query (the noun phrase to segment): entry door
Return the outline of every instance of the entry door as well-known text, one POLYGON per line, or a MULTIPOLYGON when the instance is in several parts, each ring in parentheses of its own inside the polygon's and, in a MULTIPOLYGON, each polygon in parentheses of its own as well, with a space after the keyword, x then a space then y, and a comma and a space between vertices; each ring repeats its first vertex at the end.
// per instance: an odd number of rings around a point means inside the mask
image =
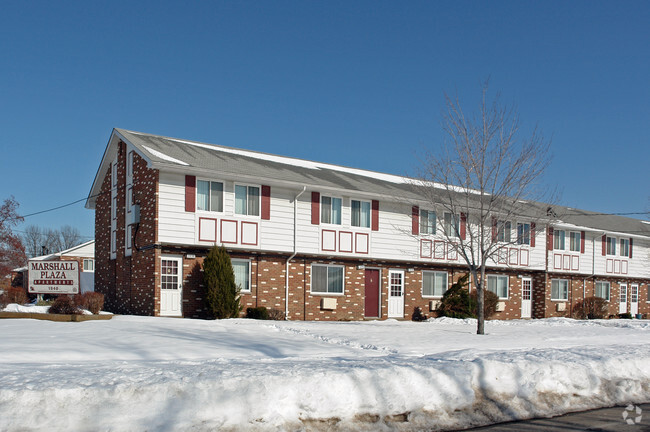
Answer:
POLYGON ((376 318, 380 317, 380 272, 376 269, 365 269, 365 318, 376 318))
POLYGON ((161 285, 160 306, 160 316, 182 316, 182 258, 178 257, 161 257, 161 272, 160 281, 161 285))
POLYGON ((627 305, 628 301, 627 296, 627 285, 623 284, 621 285, 620 286, 620 296, 619 309, 619 313, 627 313, 627 305))
POLYGON ((521 308, 522 306, 521 314, 521 318, 532 318, 532 278, 522 278, 522 301, 521 308))
POLYGON ((630 300, 630 312, 633 316, 634 315, 638 314, 638 285, 631 285, 630 300))
POLYGON ((404 271, 398 270, 389 270, 389 281, 388 314, 389 318, 404 318, 404 271))

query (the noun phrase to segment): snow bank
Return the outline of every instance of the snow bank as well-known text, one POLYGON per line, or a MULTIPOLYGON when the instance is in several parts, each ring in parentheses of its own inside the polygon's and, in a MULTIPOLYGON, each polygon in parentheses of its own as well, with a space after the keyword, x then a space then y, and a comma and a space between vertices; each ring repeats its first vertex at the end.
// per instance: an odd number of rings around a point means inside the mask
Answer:
POLYGON ((0 320, 0 430, 106 430, 117 431, 152 430, 410 430, 463 428, 501 421, 561 414, 565 412, 650 400, 650 348, 647 322, 626 320, 606 321, 541 320, 514 322, 488 322, 486 336, 474 335, 475 322, 443 319, 420 323, 390 321, 341 323, 295 322, 267 322, 243 320, 205 321, 119 316, 108 322, 56 323, 31 320, 0 320), (39 414, 25 416, 25 406, 39 414))

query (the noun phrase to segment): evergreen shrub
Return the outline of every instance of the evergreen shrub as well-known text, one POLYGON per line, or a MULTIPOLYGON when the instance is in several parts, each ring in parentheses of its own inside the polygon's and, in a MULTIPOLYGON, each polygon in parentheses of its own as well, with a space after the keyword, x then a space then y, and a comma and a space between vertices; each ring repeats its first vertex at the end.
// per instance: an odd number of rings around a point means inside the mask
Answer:
POLYGON ((205 301, 207 309, 213 318, 220 319, 237 317, 242 309, 239 298, 239 289, 236 284, 234 274, 230 257, 224 247, 220 247, 214 246, 208 254, 203 263, 203 280, 206 291, 205 301))

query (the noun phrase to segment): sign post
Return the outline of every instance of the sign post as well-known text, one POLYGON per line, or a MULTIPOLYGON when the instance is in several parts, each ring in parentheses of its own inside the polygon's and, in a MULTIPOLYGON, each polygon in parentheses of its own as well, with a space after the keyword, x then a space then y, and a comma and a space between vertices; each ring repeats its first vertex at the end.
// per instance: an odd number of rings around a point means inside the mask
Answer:
POLYGON ((28 266, 28 292, 38 294, 79 294, 79 289, 80 270, 78 261, 29 261, 28 266))

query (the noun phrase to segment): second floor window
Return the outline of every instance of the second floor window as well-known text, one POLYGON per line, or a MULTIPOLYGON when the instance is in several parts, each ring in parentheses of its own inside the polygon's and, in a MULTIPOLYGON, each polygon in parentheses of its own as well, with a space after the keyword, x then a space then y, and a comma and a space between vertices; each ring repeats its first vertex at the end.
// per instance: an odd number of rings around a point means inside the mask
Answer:
POLYGON ((434 211, 424 210, 420 210, 420 234, 436 234, 436 214, 434 211))
POLYGON ((629 239, 620 239, 620 250, 619 252, 620 256, 625 256, 625 257, 629 256, 629 239))
POLYGON ((511 221, 506 221, 498 220, 497 223, 497 241, 502 242, 507 242, 507 243, 511 242, 511 221))
POLYGON ((366 201, 351 200, 351 225, 355 227, 359 227, 370 228, 370 220, 371 206, 370 202, 366 201))
POLYGON ((239 215, 260 216, 260 187, 239 185, 235 185, 235 213, 239 215))
POLYGON ((609 255, 616 255, 616 238, 610 237, 606 237, 606 254, 609 255))
POLYGON ((220 212, 223 212, 223 183, 219 182, 197 180, 197 210, 220 212))
POLYGON ((556 250, 564 250, 565 248, 565 231, 563 230, 555 230, 553 234, 554 238, 554 247, 552 247, 556 250))
POLYGON ((530 245, 530 224, 528 223, 518 223, 517 226, 517 243, 521 245, 530 245))
POLYGON ((570 250, 574 252, 580 252, 581 250, 581 233, 579 232, 571 232, 570 235, 570 250))
POLYGON ((326 196, 321 196, 321 223, 332 224, 341 225, 341 198, 338 198, 326 196))
POLYGON ((454 215, 450 213, 444 213, 444 219, 445 235, 448 237, 459 237, 459 225, 460 227, 459 219, 460 219, 458 215, 454 215))

